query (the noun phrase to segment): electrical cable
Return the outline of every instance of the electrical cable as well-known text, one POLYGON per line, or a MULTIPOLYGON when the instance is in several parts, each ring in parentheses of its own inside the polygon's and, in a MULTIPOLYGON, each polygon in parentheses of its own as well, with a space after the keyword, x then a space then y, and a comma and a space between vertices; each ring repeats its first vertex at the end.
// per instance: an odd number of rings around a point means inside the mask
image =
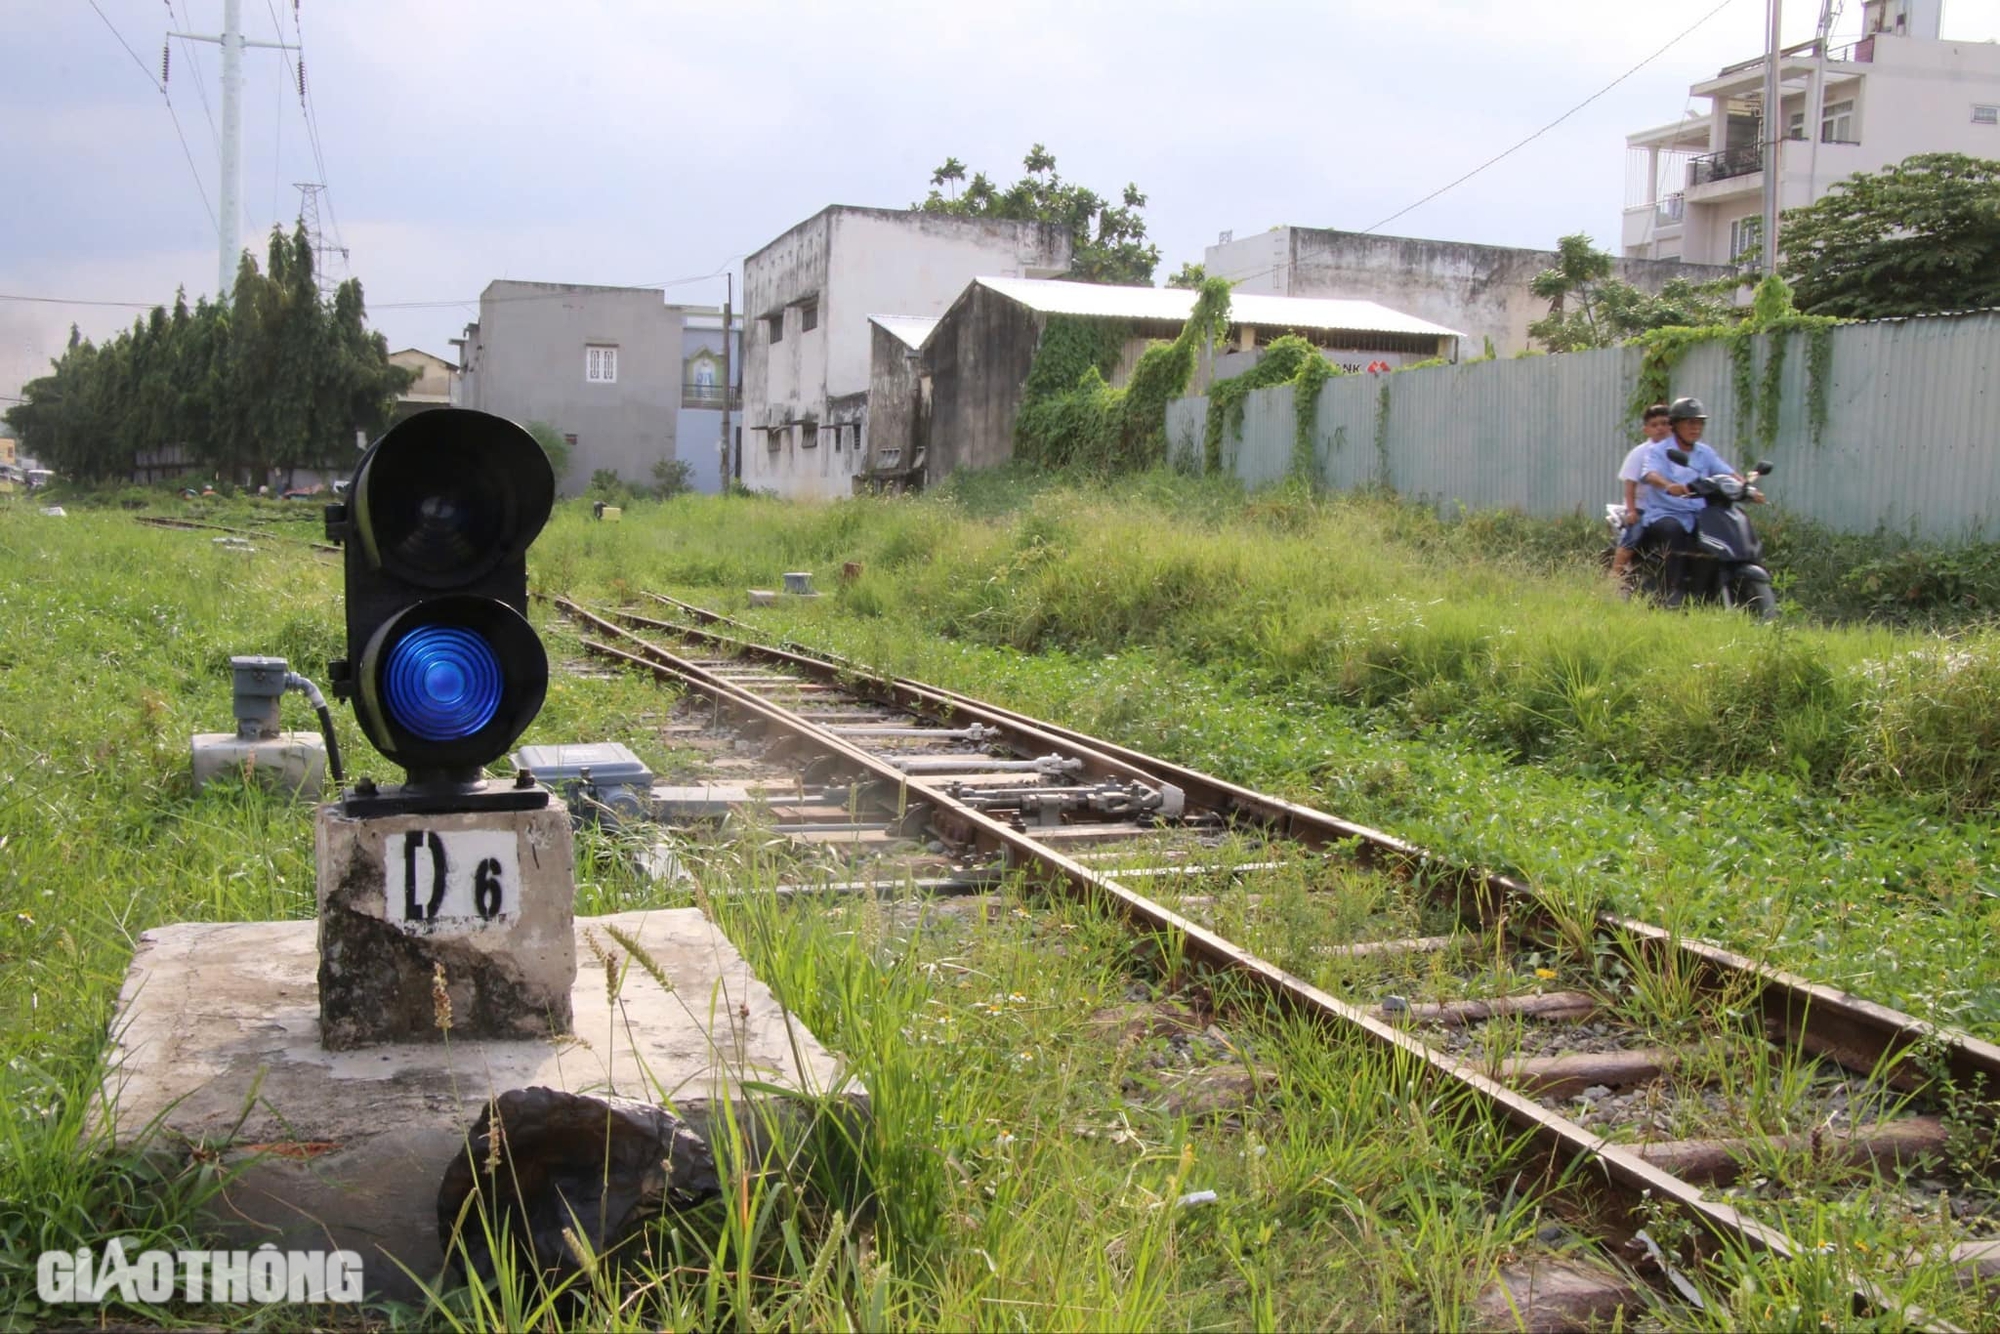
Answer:
MULTIPOLYGON (((212 141, 220 152, 220 136, 205 92, 206 80, 200 61, 196 43, 188 38, 182 38, 184 51, 194 71, 196 89, 205 117, 211 130, 212 141)), ((171 20, 177 27, 192 30, 193 22, 181 20, 174 8, 173 0, 164 0, 171 20)))
MULTIPOLYGON (((155 301, 131 301, 80 299, 34 294, 0 293, 0 302, 12 302, 149 309, 162 303, 155 301)), ((672 279, 617 285, 635 289, 661 289, 687 285, 723 275, 733 261, 744 257, 743 252, 729 257, 713 272, 672 279)), ((370 311, 478 306, 481 299, 476 297, 455 299, 370 303, 370 311)), ((564 284, 560 290, 491 298, 496 304, 538 300, 561 299, 575 294, 567 288, 575 286, 600 286, 587 284, 577 285, 564 284)))
POLYGON ((1717 5, 1662 46, 1613 80, 1528 136, 1461 176, 1402 209, 1363 229, 1363 234, 1370 233, 1446 193, 1495 165, 1568 119, 1651 63, 1712 19, 1737 0, 1722 0, 1717 5))
MULTIPOLYGON (((139 57, 95 0, 88 0, 91 7, 138 66, 146 80, 161 94, 179 140, 188 166, 212 226, 220 230, 214 209, 209 203, 206 188, 202 182, 183 131, 165 85, 139 57)), ((130 304, 126 303, 91 303, 96 304, 130 304)))
POLYGON ((337 739, 328 704, 318 686, 308 678, 296 672, 288 671, 283 682, 284 688, 305 694, 308 702, 317 715, 328 757, 328 771, 337 789, 343 783, 344 773, 337 739))

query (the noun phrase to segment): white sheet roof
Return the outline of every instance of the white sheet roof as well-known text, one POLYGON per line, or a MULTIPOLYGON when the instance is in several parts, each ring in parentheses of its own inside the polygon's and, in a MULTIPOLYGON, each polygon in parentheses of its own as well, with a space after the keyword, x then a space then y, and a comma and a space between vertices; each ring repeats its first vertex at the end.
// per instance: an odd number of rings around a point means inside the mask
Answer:
MULTIPOLYGON (((1042 313, 1184 322, 1192 310, 1197 293, 1188 289, 1102 285, 1042 279, 979 277, 976 283, 1042 313)), ((1233 324, 1267 327, 1458 337, 1463 333, 1363 300, 1232 293, 1229 320, 1233 324)))
POLYGON ((870 315, 869 320, 902 341, 913 350, 919 349, 940 320, 936 317, 899 315, 870 315))

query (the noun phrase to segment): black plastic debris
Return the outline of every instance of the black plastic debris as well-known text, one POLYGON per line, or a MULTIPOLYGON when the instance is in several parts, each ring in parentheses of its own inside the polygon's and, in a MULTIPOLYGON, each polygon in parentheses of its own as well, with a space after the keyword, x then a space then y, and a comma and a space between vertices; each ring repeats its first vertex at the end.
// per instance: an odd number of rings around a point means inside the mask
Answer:
POLYGON ((684 1122, 659 1106, 627 1098, 576 1094, 540 1086, 502 1092, 475 1123, 466 1151, 452 1159, 441 1184, 437 1204, 440 1242, 457 1267, 469 1266, 488 1279, 497 1272, 492 1247, 504 1237, 513 1250, 513 1271, 555 1282, 582 1270, 581 1256, 564 1233, 569 1230, 591 1256, 618 1252, 649 1220, 719 1197, 722 1186, 709 1145, 684 1122))

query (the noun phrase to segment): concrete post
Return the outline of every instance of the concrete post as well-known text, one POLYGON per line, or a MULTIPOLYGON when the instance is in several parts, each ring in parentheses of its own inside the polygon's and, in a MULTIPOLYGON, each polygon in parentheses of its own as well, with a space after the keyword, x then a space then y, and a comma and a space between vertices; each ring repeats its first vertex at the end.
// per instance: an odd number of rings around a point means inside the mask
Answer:
POLYGON ((338 803, 320 806, 316 823, 321 1044, 331 1051, 394 1042, 545 1037, 570 1032, 576 965, 571 827, 566 806, 554 798, 544 810, 349 817, 338 803))

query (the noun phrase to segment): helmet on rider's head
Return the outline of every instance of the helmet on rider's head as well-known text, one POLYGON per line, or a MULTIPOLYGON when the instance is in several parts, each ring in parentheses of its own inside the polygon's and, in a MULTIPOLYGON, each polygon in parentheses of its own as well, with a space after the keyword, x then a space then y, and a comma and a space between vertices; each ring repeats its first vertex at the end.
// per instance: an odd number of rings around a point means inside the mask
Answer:
POLYGON ((1705 420, 1708 415, 1704 405, 1699 399, 1689 396, 1684 396, 1673 401, 1668 410, 1669 422, 1676 423, 1685 420, 1705 420))

